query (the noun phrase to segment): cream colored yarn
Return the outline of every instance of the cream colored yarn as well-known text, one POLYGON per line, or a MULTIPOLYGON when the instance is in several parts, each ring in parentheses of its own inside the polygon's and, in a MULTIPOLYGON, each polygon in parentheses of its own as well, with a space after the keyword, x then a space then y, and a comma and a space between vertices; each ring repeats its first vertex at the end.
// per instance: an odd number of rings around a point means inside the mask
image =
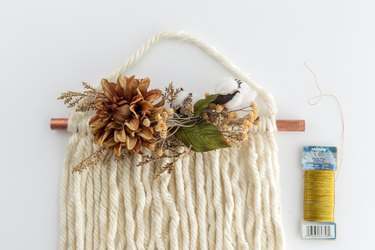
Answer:
POLYGON ((280 210, 279 171, 276 142, 274 136, 276 129, 275 121, 276 107, 273 99, 267 92, 254 82, 236 66, 214 49, 193 36, 183 33, 161 32, 151 38, 122 66, 106 78, 115 79, 130 67, 154 44, 164 38, 186 41, 200 48, 219 62, 236 77, 250 84, 265 104, 265 112, 262 113, 260 125, 254 128, 249 135, 249 141, 240 146, 203 153, 195 153, 192 157, 183 159, 177 162, 174 173, 164 175, 158 180, 153 179, 157 163, 142 167, 135 167, 140 158, 136 156, 118 161, 114 159, 79 173, 71 173, 72 167, 91 154, 96 147, 92 141, 92 136, 87 124, 91 114, 73 113, 69 120, 68 130, 72 133, 69 143, 64 170, 61 181, 60 206, 60 249, 200 249, 282 249, 284 244, 280 210))

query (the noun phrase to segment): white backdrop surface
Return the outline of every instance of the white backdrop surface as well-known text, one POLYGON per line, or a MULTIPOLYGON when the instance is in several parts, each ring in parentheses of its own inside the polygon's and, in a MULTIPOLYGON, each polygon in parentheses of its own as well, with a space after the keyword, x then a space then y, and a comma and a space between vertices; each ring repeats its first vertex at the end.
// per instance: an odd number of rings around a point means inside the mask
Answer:
MULTIPOLYGON (((65 132, 49 131, 50 117, 68 117, 69 111, 56 98, 60 92, 67 90, 81 90, 80 81, 94 84, 118 66, 151 35, 162 30, 182 30, 196 35, 213 45, 251 75, 258 82, 275 96, 278 107, 278 118, 306 120, 307 126, 305 133, 278 133, 277 138, 280 150, 282 205, 282 213, 286 239, 286 249, 375 249, 373 242, 375 201, 374 134, 375 48, 375 1, 355 0, 308 1, 304 0, 264 1, 135 1, 42 1, 8 1, 0 0, 0 109, 1 113, 0 132, 0 249, 56 249, 58 238, 58 203, 59 181, 66 147, 69 135, 65 132), (336 184, 336 221, 338 225, 337 241, 303 241, 300 236, 300 221, 302 217, 303 173, 300 167, 300 154, 302 145, 338 145, 340 139, 338 110, 332 99, 324 99, 319 106, 309 106, 306 99, 317 94, 311 75, 304 66, 304 62, 308 63, 318 75, 322 89, 336 94, 341 100, 345 116, 346 133, 343 165, 336 184)), ((165 41, 156 46, 129 73, 150 77, 154 87, 162 87, 171 81, 198 94, 212 90, 215 81, 228 74, 222 67, 192 46, 174 41, 165 41)))

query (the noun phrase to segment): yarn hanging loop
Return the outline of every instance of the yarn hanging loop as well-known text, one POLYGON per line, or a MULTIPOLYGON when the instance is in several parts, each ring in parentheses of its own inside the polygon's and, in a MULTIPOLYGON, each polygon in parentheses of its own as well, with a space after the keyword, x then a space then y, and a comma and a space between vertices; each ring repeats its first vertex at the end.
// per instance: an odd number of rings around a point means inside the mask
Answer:
POLYGON ((236 65, 230 60, 213 47, 204 42, 200 39, 188 33, 182 31, 178 32, 163 31, 156 34, 149 39, 122 65, 112 72, 107 78, 108 79, 116 80, 120 75, 124 73, 130 68, 146 54, 149 50, 153 46, 163 39, 169 39, 181 41, 189 43, 199 48, 204 52, 215 60, 236 77, 244 81, 250 85, 258 94, 264 102, 266 107, 266 114, 271 116, 275 115, 277 111, 274 99, 267 91, 254 81, 236 65))

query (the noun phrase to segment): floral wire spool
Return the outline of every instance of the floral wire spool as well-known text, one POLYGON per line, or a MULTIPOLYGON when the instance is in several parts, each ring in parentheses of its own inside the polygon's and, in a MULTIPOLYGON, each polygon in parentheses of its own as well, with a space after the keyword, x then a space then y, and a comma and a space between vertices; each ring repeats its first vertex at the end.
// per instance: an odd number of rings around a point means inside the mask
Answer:
POLYGON ((308 170, 305 171, 304 186, 304 220, 308 221, 325 222, 330 222, 334 221, 334 206, 335 202, 334 191, 335 181, 335 172, 328 170, 308 170))
POLYGON ((337 148, 335 147, 319 146, 304 146, 302 153, 302 167, 304 171, 304 220, 301 224, 302 237, 305 239, 336 239, 336 225, 334 221, 335 193, 335 172, 336 168, 337 148))
POLYGON ((276 107, 272 97, 237 67, 213 48, 194 37, 185 33, 160 32, 150 39, 121 67, 112 74, 102 79, 100 87, 96 88, 84 83, 84 92, 65 92, 60 97, 68 106, 75 108, 69 119, 68 129, 72 134, 69 144, 61 185, 60 220, 60 249, 178 249, 182 248, 201 249, 283 249, 283 231, 281 226, 279 192, 279 169, 277 155, 277 147, 274 136, 276 107), (126 76, 125 72, 154 44, 164 37, 188 42, 200 48, 215 59, 233 74, 235 78, 226 78, 218 82, 214 91, 194 101, 193 95, 169 83, 164 90, 152 89, 151 79, 126 76), (258 110, 256 95, 264 103, 265 109, 258 110))

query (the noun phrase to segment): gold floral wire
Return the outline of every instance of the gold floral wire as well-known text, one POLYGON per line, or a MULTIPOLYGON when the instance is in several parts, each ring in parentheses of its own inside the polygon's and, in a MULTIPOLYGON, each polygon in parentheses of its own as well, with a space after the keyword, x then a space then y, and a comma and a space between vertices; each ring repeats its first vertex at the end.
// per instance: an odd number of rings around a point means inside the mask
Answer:
POLYGON ((303 173, 305 174, 304 183, 304 220, 308 221, 321 222, 334 222, 335 189, 335 171, 325 170, 307 170, 303 173))

